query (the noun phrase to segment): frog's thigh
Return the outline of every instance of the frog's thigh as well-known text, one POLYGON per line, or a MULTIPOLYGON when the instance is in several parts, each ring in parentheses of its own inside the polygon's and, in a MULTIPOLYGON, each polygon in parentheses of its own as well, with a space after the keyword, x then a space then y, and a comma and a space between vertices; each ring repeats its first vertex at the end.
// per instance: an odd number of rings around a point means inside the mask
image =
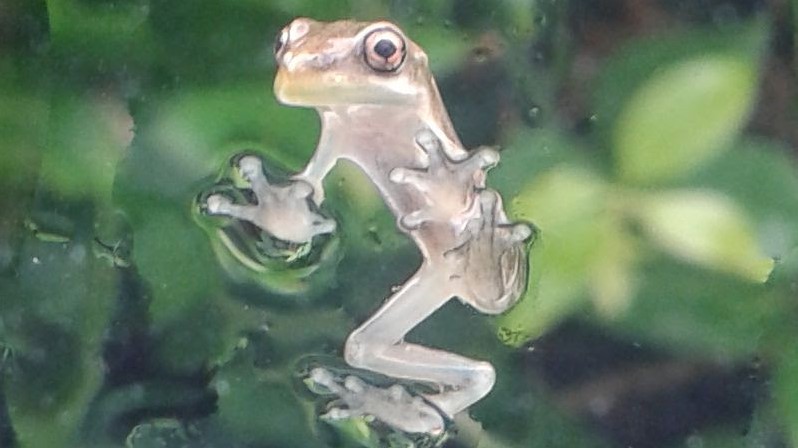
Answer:
POLYGON ((432 382, 442 387, 445 392, 426 397, 450 416, 464 409, 484 396, 491 390, 495 381, 495 371, 489 363, 478 361, 455 354, 403 342, 403 338, 412 328, 425 319, 453 296, 448 282, 425 265, 366 322, 349 336, 345 349, 345 358, 350 365, 382 373, 391 377, 432 382))

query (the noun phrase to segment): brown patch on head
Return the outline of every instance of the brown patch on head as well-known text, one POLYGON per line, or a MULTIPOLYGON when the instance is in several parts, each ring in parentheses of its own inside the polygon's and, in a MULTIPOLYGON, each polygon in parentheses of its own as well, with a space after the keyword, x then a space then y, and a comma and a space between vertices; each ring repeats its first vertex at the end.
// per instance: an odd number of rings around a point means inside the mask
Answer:
POLYGON ((291 52, 299 52, 309 54, 322 54, 328 50, 330 43, 338 39, 345 39, 354 37, 370 24, 366 22, 358 22, 346 20, 331 22, 320 22, 305 18, 297 18, 285 27, 278 38, 283 41, 282 48, 276 54, 279 63, 282 55, 291 52))
POLYGON ((404 35, 400 28, 389 22, 360 22, 346 20, 326 23, 300 17, 285 27, 279 36, 275 54, 278 64, 278 70, 275 82, 275 92, 281 101, 294 105, 369 104, 414 101, 418 94, 434 89, 423 50, 404 35))

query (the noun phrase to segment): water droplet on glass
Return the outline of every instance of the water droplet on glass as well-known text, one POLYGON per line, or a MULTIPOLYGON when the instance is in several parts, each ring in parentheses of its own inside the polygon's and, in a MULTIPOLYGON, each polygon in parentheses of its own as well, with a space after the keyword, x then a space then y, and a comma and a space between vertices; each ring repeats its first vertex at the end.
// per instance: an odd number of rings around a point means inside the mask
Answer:
POLYGON ((533 126, 537 125, 541 117, 541 108, 537 106, 532 106, 527 110, 526 115, 526 120, 528 125, 533 126))
POLYGON ((704 444, 703 443, 703 438, 700 436, 696 435, 692 435, 687 438, 686 442, 686 446, 689 448, 703 448, 704 444))
POLYGON ((546 15, 542 14, 537 16, 534 19, 535 24, 542 27, 546 26, 548 19, 546 15))
POLYGON ((224 380, 219 380, 215 382, 215 389, 218 395, 223 396, 228 394, 230 390, 230 385, 228 381, 224 380))

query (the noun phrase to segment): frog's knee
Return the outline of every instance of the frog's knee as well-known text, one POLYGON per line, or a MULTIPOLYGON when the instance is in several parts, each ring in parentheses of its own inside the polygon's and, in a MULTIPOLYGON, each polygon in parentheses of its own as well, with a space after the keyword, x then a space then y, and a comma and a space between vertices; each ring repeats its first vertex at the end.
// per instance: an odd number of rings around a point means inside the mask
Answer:
POLYGON ((355 330, 348 337, 344 347, 344 359, 350 366, 358 368, 367 368, 368 360, 375 347, 373 344, 367 341, 362 332, 355 330))
POLYGON ((488 394, 491 391, 495 384, 496 378, 496 374, 495 370, 491 364, 487 362, 478 362, 472 369, 470 377, 467 385, 477 394, 481 397, 488 394))

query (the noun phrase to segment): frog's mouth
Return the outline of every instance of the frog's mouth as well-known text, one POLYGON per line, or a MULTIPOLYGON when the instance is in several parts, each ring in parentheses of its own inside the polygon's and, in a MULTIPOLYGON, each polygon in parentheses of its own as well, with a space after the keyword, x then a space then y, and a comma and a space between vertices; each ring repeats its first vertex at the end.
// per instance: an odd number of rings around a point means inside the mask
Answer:
POLYGON ((362 104, 414 104, 418 98, 418 90, 400 79, 387 79, 383 77, 375 76, 361 78, 357 81, 345 75, 331 73, 327 74, 288 72, 284 70, 278 70, 274 84, 275 95, 280 102, 289 105, 311 107, 323 107, 362 104))

